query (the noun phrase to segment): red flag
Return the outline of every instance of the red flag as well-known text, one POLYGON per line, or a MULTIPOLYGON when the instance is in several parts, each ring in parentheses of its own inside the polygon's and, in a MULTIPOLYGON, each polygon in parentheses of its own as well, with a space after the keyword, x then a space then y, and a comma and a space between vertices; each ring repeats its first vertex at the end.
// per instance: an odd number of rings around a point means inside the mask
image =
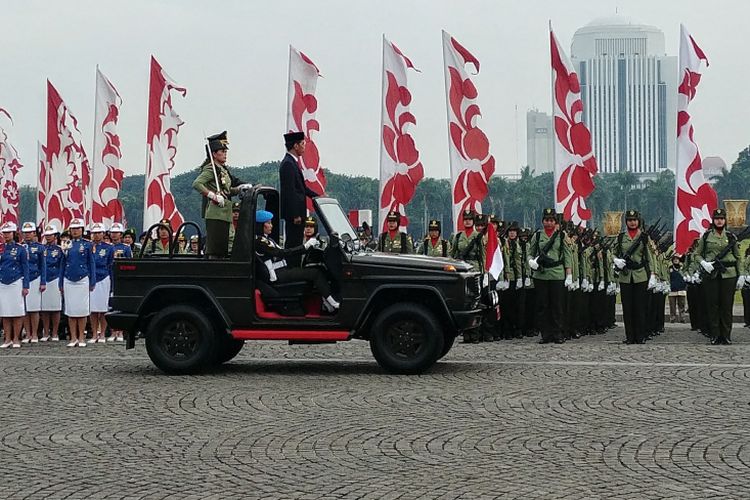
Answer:
POLYGON ((77 121, 52 84, 48 80, 47 121, 47 132, 46 159, 48 179, 44 211, 47 223, 53 224, 61 230, 67 227, 73 218, 81 218, 86 216, 86 193, 90 174, 89 163, 82 145, 81 135, 77 125, 77 121))
POLYGON ((94 153, 92 173, 93 186, 91 190, 91 214, 92 222, 103 223, 108 227, 115 222, 122 222, 123 208, 119 198, 119 193, 124 173, 119 164, 121 159, 120 140, 117 129, 120 107, 123 101, 111 82, 97 69, 94 142, 94 153))
POLYGON ((447 33, 443 30, 443 52, 445 67, 445 79, 448 113, 449 143, 450 160, 453 195, 453 221, 455 230, 461 230, 463 226, 463 211, 468 208, 481 213, 481 203, 488 194, 488 183, 495 170, 495 158, 490 154, 489 139, 477 125, 481 112, 476 100, 479 95, 464 66, 471 63, 478 74, 480 65, 478 59, 447 33))
POLYGON ((586 206, 585 201, 595 188, 593 178, 598 172, 597 162, 593 152, 590 132, 582 120, 583 108, 580 92, 580 84, 572 64, 561 47, 550 26, 550 43, 553 78, 552 86, 555 138, 554 186, 555 194, 555 204, 557 212, 564 214, 565 219, 577 223, 584 222, 591 219, 591 212, 586 206))
MULTIPOLYGON (((23 166, 20 161, 17 151, 8 139, 8 134, 4 128, 0 125, 0 186, 2 193, 0 200, 0 219, 2 223, 9 222, 13 222, 19 225, 19 192, 16 180, 16 176, 18 172, 23 166)), ((8 112, 0 107, 0 115, 5 115, 12 124, 12 118, 8 112)))
MULTIPOLYGON (((320 194, 324 194, 327 183, 324 171, 320 163, 320 158, 317 146, 312 137, 312 131, 319 132, 320 128, 315 116, 318 104, 315 94, 317 80, 320 76, 317 66, 303 53, 290 46, 288 93, 287 132, 304 132, 306 140, 306 146, 304 154, 299 159, 299 165, 308 188, 320 194)), ((312 210, 312 200, 307 199, 308 210, 312 210)))
POLYGON ((171 226, 176 229, 184 220, 176 206, 171 190, 171 172, 175 164, 174 158, 177 152, 177 136, 180 126, 184 123, 173 109, 171 99, 171 91, 175 90, 184 97, 187 89, 178 86, 163 70, 156 59, 151 56, 147 135, 147 158, 145 182, 143 225, 145 230, 163 219, 170 219, 171 226))
POLYGON ((416 187, 423 177, 423 168, 415 142, 409 132, 410 125, 416 125, 416 119, 409 109, 412 97, 407 87, 407 69, 418 71, 407 57, 391 42, 383 36, 383 71, 381 113, 380 181, 379 188, 379 223, 382 231, 386 231, 386 216, 389 211, 396 210, 401 214, 400 228, 403 232, 408 225, 408 219, 405 215, 405 207, 412 200, 416 187))
POLYGON ((675 253, 683 254, 687 251, 694 240, 702 235, 711 223, 713 210, 718 206, 717 194, 705 178, 702 169, 702 161, 697 144, 694 139, 694 130, 691 117, 688 111, 689 105, 695 96, 701 77, 701 61, 708 63, 706 56, 683 25, 681 25, 679 68, 681 79, 678 89, 677 148, 676 191, 674 217, 675 253))
POLYGON ((490 275, 492 275, 493 279, 498 280, 502 274, 504 269, 504 264, 502 250, 499 244, 498 236, 494 224, 488 224, 486 233, 488 240, 486 250, 486 257, 485 268, 490 275))

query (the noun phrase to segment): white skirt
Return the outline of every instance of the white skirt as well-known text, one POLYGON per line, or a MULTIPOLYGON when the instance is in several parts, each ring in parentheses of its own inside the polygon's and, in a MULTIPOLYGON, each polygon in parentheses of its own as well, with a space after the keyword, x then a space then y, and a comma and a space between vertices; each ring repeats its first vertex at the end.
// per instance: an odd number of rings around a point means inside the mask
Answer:
POLYGON ((0 283, 0 317, 6 317, 13 318, 25 316, 25 309, 24 298, 22 294, 23 287, 21 278, 10 284, 4 284, 0 283))
POLYGON ((109 311, 108 302, 110 292, 111 284, 109 275, 96 284, 94 291, 90 293, 90 306, 91 312, 101 313, 109 311))
POLYGON ((60 312, 62 309, 62 298, 59 286, 59 280, 56 279, 52 282, 47 284, 45 291, 41 294, 41 311, 50 312, 60 312))
POLYGON ((42 293, 39 288, 40 288, 41 278, 39 277, 34 280, 30 282, 29 292, 25 298, 26 312, 37 312, 41 310, 41 305, 42 293))
POLYGON ((64 294, 65 314, 70 317, 85 317, 90 314, 89 287, 89 281, 87 276, 76 282, 64 278, 64 294))

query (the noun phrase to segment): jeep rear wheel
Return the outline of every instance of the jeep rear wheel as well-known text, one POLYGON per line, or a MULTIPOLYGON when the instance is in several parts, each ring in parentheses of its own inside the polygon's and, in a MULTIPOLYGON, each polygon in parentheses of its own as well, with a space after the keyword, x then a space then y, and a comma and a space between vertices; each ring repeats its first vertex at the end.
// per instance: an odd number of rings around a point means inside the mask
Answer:
POLYGON ((433 366, 443 351, 444 339, 442 328, 432 312, 423 306, 412 303, 403 303, 389 306, 378 314, 371 329, 370 342, 371 350, 379 365, 389 373, 406 374, 419 374, 433 366))
POLYGON ((158 368, 169 374, 188 374, 197 373, 209 367, 216 357, 216 336, 213 328, 207 317, 201 311, 189 306, 180 305, 167 307, 157 314, 150 323, 146 335, 146 346, 149 357, 158 368))

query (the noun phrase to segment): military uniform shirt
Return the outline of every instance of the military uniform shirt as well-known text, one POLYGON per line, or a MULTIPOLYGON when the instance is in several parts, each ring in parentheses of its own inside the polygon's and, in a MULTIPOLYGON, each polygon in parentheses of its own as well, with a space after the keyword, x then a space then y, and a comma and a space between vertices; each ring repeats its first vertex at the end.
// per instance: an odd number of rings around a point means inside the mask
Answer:
POLYGON ((60 275, 59 286, 62 291, 65 278, 75 283, 88 276, 90 286, 94 286, 96 282, 94 256, 92 243, 88 241, 78 238, 71 241, 71 244, 64 259, 64 264, 63 271, 60 275))
POLYGON ((96 283, 98 283, 107 277, 111 275, 114 256, 113 246, 111 244, 104 242, 93 244, 96 283))
POLYGON ((45 245, 44 252, 46 275, 47 281, 50 283, 54 283, 54 281, 59 279, 60 274, 64 258, 64 254, 62 248, 56 244, 45 245))
POLYGON ((222 188, 217 190, 212 163, 209 161, 201 165, 199 174, 192 184, 193 188, 205 197, 207 192, 213 192, 222 195, 225 199, 224 207, 221 207, 212 201, 207 199, 203 211, 203 215, 204 219, 212 219, 225 221, 231 223, 232 219, 232 207, 231 196, 238 193, 238 189, 234 186, 239 185, 240 181, 232 176, 226 166, 216 164, 216 173, 222 188))
POLYGON ((390 232, 381 233, 380 242, 382 242, 382 246, 379 250, 386 253, 405 254, 413 254, 414 252, 412 237, 404 233, 403 240, 404 238, 405 249, 401 249, 402 241, 401 231, 397 231, 395 234, 395 238, 391 238, 390 232))
POLYGON ((45 286, 47 282, 46 267, 46 262, 44 256, 44 247, 41 243, 35 242, 29 242, 23 244, 28 253, 29 280, 33 281, 40 277, 40 285, 45 286))
POLYGON ((476 271, 482 271, 484 266, 485 256, 485 246, 479 243, 473 245, 473 240, 478 237, 479 233, 475 229, 468 237, 465 231, 457 232, 452 238, 452 258, 463 260, 472 265, 472 269, 476 271), (466 251, 469 246, 473 247, 467 256, 466 251))
POLYGON ((445 238, 438 237, 435 244, 432 243, 432 239, 428 237, 424 239, 422 246, 419 253, 429 256, 434 257, 450 257, 451 253, 451 247, 450 242, 444 239, 445 238), (445 246, 445 255, 443 255, 443 249, 445 246))
POLYGON ((540 268, 533 272, 533 278, 541 280, 552 280, 561 281, 566 279, 566 269, 572 269, 574 264, 572 251, 570 246, 566 244, 564 240, 565 236, 558 231, 553 232, 551 236, 547 236, 546 232, 542 229, 537 231, 531 239, 529 248, 528 257, 532 259, 540 256, 542 251, 545 247, 551 238, 555 239, 547 253, 547 257, 555 262, 560 261, 559 265, 548 268, 542 266, 541 259, 537 260, 540 268))
MULTIPOLYGON (((697 255, 699 262, 708 261, 713 263, 715 270, 718 266, 718 262, 714 262, 718 255, 729 243, 728 230, 724 229, 720 236, 713 227, 707 231, 699 240, 697 255)), ((742 260, 740 256, 737 243, 735 243, 733 248, 723 257, 722 262, 726 268, 726 271, 722 272, 720 276, 717 273, 717 277, 726 278, 733 278, 737 277, 737 270, 742 268, 742 260)))
POLYGON ((124 243, 120 242, 112 245, 113 251, 113 257, 116 258, 129 258, 127 259, 133 258, 132 248, 128 245, 124 243))
POLYGON ((626 267, 619 271, 619 275, 618 282, 622 284, 647 282, 650 278, 649 274, 651 265, 654 261, 653 252, 646 241, 641 241, 641 231, 640 228, 632 239, 628 231, 622 232, 617 238, 622 241, 621 249, 616 241, 612 250, 618 258, 623 258, 628 253, 631 246, 638 245, 630 257, 637 270, 626 267))
POLYGON ((15 242, 11 242, 4 245, 3 251, 0 255, 0 283, 8 285, 13 283, 22 278, 22 287, 27 290, 30 285, 28 262, 28 255, 25 247, 15 242))

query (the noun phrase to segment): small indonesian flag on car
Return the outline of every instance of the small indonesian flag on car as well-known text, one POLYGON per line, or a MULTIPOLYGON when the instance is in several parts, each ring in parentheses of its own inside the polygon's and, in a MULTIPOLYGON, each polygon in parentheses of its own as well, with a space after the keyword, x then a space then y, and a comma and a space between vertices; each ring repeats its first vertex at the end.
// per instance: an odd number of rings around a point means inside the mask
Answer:
POLYGON ((368 209, 363 210, 350 210, 348 216, 349 220, 353 227, 357 228, 362 226, 363 222, 366 222, 372 228, 372 210, 368 209))

